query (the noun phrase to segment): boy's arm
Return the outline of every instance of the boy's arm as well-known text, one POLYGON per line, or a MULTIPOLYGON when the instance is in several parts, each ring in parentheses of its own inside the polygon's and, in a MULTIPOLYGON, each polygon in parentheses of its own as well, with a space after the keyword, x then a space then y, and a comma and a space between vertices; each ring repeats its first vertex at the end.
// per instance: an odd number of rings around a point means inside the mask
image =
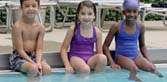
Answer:
POLYGON ((15 49, 16 49, 21 57, 27 61, 31 63, 34 63, 31 59, 25 52, 23 46, 22 33, 21 28, 17 27, 14 25, 12 29, 12 40, 14 48, 15 49))
POLYGON ((112 55, 110 52, 109 47, 115 35, 119 29, 119 24, 118 23, 114 23, 111 27, 109 32, 108 33, 108 34, 105 39, 103 46, 103 49, 104 53, 107 57, 109 61, 110 65, 112 68, 117 68, 115 69, 119 68, 118 69, 121 67, 116 64, 115 63, 113 60, 114 59, 110 56, 112 55))
POLYGON ((35 53, 36 51, 36 63, 40 64, 41 63, 43 51, 44 39, 45 30, 43 25, 41 25, 40 29, 38 30, 40 30, 38 35, 37 38, 36 49, 35 53))
POLYGON ((139 47, 142 55, 149 61, 151 61, 148 56, 147 47, 146 49, 145 42, 145 28, 143 24, 140 24, 140 30, 139 43, 139 47))
POLYGON ((69 29, 67 33, 65 38, 61 47, 61 57, 64 64, 67 70, 71 70, 72 68, 72 67, 69 61, 68 57, 67 50, 71 42, 72 38, 74 34, 74 28, 75 28, 73 24, 69 29))

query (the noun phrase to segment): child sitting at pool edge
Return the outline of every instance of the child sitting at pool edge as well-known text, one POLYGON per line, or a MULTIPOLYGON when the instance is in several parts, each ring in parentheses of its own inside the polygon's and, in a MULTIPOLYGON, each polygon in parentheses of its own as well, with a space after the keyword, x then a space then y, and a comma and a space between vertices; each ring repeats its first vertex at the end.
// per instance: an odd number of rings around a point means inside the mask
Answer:
POLYGON ((155 65, 153 65, 150 59, 149 59, 147 50, 145 44, 145 36, 144 38, 145 29, 144 25, 141 23, 137 22, 137 18, 139 14, 139 1, 137 0, 124 0, 123 7, 123 14, 125 17, 125 19, 119 22, 113 24, 110 29, 106 38, 103 45, 104 55, 105 53, 110 63, 110 67, 114 69, 120 69, 120 67, 130 70, 130 74, 129 78, 130 80, 141 81, 136 75, 137 75, 138 69, 139 68, 145 71, 151 72, 159 76, 159 77, 163 77, 163 75, 157 71, 155 65), (109 48, 110 45, 114 37, 115 37, 115 42, 116 46, 115 51, 115 55, 111 54, 109 48), (140 48, 141 54, 139 54, 138 47, 140 48), (138 44, 139 41, 139 46, 138 44), (113 59, 112 57, 113 56, 113 59))

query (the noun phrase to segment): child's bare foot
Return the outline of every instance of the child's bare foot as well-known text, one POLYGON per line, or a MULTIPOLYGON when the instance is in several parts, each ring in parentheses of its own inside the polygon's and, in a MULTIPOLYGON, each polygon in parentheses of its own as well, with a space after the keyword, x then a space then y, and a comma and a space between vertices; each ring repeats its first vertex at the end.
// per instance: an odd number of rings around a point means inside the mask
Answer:
POLYGON ((163 76, 161 73, 156 70, 153 72, 153 73, 159 77, 162 78, 163 76))
POLYGON ((134 80, 136 82, 141 82, 141 80, 137 77, 133 75, 130 75, 129 80, 134 80))

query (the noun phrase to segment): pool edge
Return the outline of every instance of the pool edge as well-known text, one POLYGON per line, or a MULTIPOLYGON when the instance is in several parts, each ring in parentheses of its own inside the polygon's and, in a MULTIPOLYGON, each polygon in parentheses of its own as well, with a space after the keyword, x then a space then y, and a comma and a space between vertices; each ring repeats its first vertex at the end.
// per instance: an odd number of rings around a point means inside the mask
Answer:
MULTIPOLYGON (((19 72, 13 72, 10 70, 0 70, 0 74, 22 74, 19 72)), ((52 72, 63 73, 65 73, 65 68, 52 68, 52 72)), ((154 65, 158 68, 163 68, 167 67, 167 63, 163 63, 161 64, 156 64, 154 65)), ((107 66, 105 67, 109 68, 111 67, 107 66)))

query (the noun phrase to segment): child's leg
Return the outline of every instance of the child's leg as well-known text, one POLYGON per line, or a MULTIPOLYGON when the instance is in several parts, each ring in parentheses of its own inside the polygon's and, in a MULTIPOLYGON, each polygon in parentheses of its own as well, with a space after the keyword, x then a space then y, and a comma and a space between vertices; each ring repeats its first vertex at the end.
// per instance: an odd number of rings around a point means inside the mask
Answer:
POLYGON ((151 72, 155 74, 160 77, 163 77, 163 75, 159 72, 156 70, 155 65, 154 65, 143 57, 144 56, 138 55, 134 61, 135 61, 136 65, 140 68, 145 71, 151 72))
POLYGON ((118 57, 117 55, 116 63, 118 64, 123 68, 130 70, 130 74, 129 79, 131 80, 140 81, 140 79, 136 76, 138 71, 138 69, 133 60, 127 57, 120 55, 118 57))
POLYGON ((42 74, 49 74, 51 72, 51 68, 50 65, 47 64, 45 60, 44 61, 43 60, 41 64, 42 66, 42 74))
POLYGON ((75 56, 73 56, 70 58, 70 62, 72 66, 75 70, 79 70, 81 74, 82 73, 90 73, 90 68, 86 63, 84 60, 79 57, 75 56))
POLYGON ((105 55, 101 54, 97 54, 89 58, 88 62, 87 62, 89 66, 93 69, 96 68, 94 69, 98 72, 104 71, 104 69, 107 64, 107 59, 105 55))
POLYGON ((23 63, 21 67, 21 71, 27 73, 28 76, 37 76, 38 72, 38 68, 36 64, 35 66, 35 62, 34 64, 28 62, 24 62, 26 63, 23 63))

